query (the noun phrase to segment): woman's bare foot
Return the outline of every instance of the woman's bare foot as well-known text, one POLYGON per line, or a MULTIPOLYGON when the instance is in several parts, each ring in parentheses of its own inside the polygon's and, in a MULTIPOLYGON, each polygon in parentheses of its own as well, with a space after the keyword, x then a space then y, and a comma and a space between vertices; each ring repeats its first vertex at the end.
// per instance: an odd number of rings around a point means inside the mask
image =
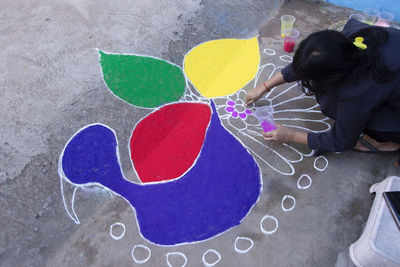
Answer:
MULTIPOLYGON (((400 150, 400 144, 395 143, 391 142, 379 142, 367 135, 363 134, 363 139, 372 145, 378 150, 381 151, 387 151, 387 152, 400 150)), ((362 151, 372 151, 364 145, 363 145, 359 140, 354 148, 354 149, 362 151)))

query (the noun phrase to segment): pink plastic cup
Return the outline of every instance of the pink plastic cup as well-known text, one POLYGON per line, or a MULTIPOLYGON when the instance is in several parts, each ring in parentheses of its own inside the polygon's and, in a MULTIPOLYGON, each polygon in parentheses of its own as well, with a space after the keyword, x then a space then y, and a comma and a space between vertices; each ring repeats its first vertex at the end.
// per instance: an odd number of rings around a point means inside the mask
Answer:
POLYGON ((393 14, 388 12, 380 12, 378 16, 378 20, 375 24, 376 26, 389 27, 391 22, 393 19, 393 14))
POLYGON ((268 132, 276 129, 276 125, 273 119, 273 113, 274 111, 272 106, 266 106, 264 107, 258 108, 254 113, 255 116, 258 120, 264 132, 268 132))

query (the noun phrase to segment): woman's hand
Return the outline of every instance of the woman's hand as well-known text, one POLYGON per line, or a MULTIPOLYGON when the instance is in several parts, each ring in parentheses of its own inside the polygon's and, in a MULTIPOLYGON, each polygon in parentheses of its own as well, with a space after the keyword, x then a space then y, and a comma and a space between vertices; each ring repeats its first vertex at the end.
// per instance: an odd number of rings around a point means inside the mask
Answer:
POLYGON ((276 125, 277 129, 272 131, 266 132, 262 132, 263 136, 264 136, 264 140, 273 141, 277 141, 282 143, 286 143, 293 142, 295 143, 307 145, 308 143, 308 134, 304 132, 299 131, 286 127, 285 127, 278 124, 276 125))
POLYGON ((262 132, 263 136, 264 136, 264 140, 272 141, 276 141, 284 143, 293 142, 296 134, 296 130, 291 129, 287 127, 282 126, 278 124, 276 124, 276 129, 268 132, 262 132))
POLYGON ((286 82, 285 81, 281 72, 278 72, 268 80, 261 84, 255 88, 252 89, 247 92, 247 96, 245 98, 245 103, 247 107, 252 105, 264 94, 269 91, 276 86, 277 86, 286 82))
POLYGON ((265 83, 262 84, 248 91, 244 101, 245 101, 245 105, 248 107, 252 105, 265 93, 269 91, 269 89, 264 85, 265 83))

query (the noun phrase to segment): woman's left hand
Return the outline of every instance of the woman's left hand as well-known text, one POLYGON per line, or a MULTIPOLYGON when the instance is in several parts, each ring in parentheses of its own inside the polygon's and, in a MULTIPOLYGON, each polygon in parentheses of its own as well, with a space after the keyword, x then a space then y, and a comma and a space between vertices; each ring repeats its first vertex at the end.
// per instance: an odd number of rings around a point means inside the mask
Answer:
POLYGON ((296 131, 287 127, 282 126, 278 124, 276 124, 276 130, 274 130, 267 132, 262 132, 263 137, 264 135, 264 140, 272 141, 276 141, 284 143, 292 142, 295 141, 296 131))

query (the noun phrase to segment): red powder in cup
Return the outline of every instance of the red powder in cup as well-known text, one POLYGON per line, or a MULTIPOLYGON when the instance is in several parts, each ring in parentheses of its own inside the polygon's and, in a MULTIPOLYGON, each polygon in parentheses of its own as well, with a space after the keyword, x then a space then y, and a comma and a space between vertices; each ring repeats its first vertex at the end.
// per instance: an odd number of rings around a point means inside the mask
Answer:
POLYGON ((295 44, 294 42, 285 42, 284 45, 284 50, 287 52, 292 52, 294 48, 295 44))

